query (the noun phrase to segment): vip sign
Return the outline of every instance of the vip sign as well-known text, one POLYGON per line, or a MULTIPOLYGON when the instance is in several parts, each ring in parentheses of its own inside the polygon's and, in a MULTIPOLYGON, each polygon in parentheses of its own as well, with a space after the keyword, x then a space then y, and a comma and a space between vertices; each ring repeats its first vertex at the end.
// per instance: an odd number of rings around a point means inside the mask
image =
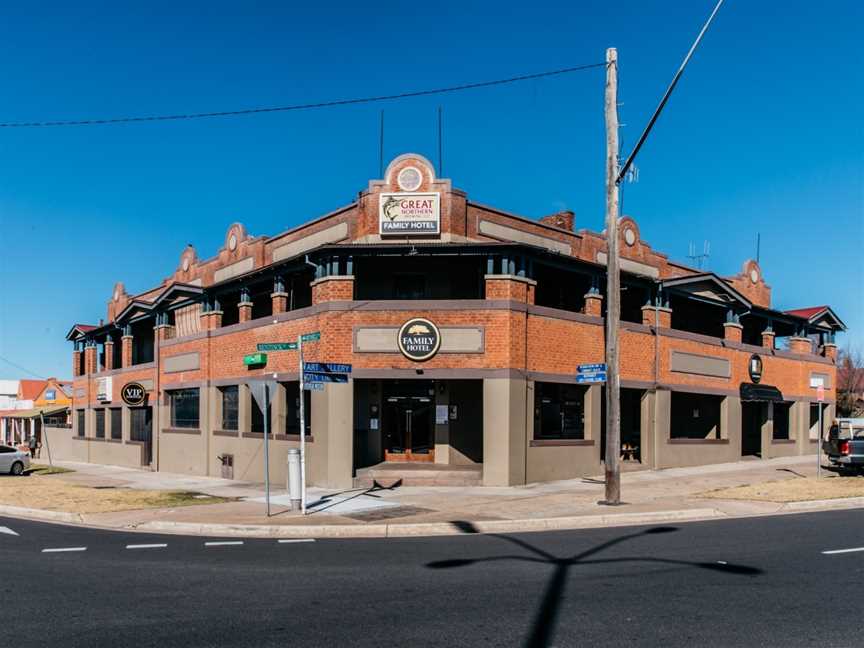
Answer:
POLYGON ((411 193, 401 192, 399 193, 381 193, 379 199, 379 233, 383 236, 397 236, 440 235, 440 193, 411 193))

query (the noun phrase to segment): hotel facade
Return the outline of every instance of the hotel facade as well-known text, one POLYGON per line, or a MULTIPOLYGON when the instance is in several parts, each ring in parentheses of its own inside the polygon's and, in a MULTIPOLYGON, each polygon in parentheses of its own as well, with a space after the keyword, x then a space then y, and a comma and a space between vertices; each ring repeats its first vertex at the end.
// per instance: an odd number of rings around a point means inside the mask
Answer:
MULTIPOLYGON (((381 180, 372 180, 353 203, 276 236, 251 236, 240 223, 230 227, 216 256, 202 260, 191 245, 181 252, 177 267, 158 287, 132 296, 117 282, 101 323, 71 328, 73 382, 72 427, 49 429, 51 448, 59 458, 262 481, 264 421, 269 421, 271 478, 284 482, 287 450, 300 444, 300 398, 306 409, 307 482, 336 489, 367 483, 384 471, 402 476, 404 484, 514 485, 600 474, 604 453, 605 386, 592 381, 584 366, 604 362, 606 240, 603 234, 576 229, 571 211, 533 220, 473 202, 420 155, 405 154, 392 161, 381 180), (260 345, 287 343, 314 331, 321 337, 304 343, 305 361, 352 365, 347 382, 325 382, 322 389, 300 392, 298 350, 267 350, 265 363, 243 363, 260 345), (257 381, 275 385, 267 412, 253 395, 257 381)), ((814 453, 817 444, 819 407, 830 423, 835 401, 835 334, 844 324, 827 305, 782 312, 771 307, 771 290, 758 264, 748 259, 737 276, 723 277, 675 263, 643 241, 637 222, 625 215, 619 227, 622 261, 621 368, 622 458, 632 469, 655 469, 814 453)))

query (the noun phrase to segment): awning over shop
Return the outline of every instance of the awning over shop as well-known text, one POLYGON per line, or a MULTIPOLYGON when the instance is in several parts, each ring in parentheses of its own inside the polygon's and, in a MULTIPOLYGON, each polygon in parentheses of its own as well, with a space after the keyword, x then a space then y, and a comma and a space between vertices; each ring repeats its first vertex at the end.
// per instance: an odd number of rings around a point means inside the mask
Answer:
POLYGON ((742 401, 751 402, 783 402, 784 400, 782 393, 778 388, 770 385, 763 385, 747 383, 740 384, 740 397, 742 401))
POLYGON ((0 418, 17 418, 26 419, 37 418, 43 415, 49 416, 67 411, 70 407, 66 406, 47 406, 38 408, 17 410, 6 410, 0 411, 0 418))

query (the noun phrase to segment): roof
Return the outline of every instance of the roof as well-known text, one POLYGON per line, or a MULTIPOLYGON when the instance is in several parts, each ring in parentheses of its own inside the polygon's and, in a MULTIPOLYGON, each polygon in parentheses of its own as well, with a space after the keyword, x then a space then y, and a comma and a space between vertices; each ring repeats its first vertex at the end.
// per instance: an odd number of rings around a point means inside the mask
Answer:
POLYGON ((700 295, 712 300, 728 303, 736 301, 748 308, 752 306, 750 300, 724 280, 712 272, 705 272, 700 274, 664 279, 661 284, 665 288, 677 288, 686 290, 694 295, 700 295), (701 285, 702 291, 698 290, 701 285))
POLYGON ((814 323, 820 320, 829 320, 832 329, 847 330, 845 325, 828 305, 808 307, 784 311, 786 314, 805 319, 810 323, 814 323))
POLYGON ((69 406, 59 406, 53 405, 23 410, 0 410, 0 418, 6 417, 17 418, 34 418, 42 415, 46 416, 69 410, 69 406))
POLYGON ((83 324, 75 324, 70 330, 67 334, 66 339, 68 340, 72 340, 84 334, 96 329, 98 326, 83 324))
POLYGON ((39 396, 47 384, 47 381, 43 380, 22 379, 20 382, 20 386, 19 390, 21 395, 21 400, 33 400, 39 396))

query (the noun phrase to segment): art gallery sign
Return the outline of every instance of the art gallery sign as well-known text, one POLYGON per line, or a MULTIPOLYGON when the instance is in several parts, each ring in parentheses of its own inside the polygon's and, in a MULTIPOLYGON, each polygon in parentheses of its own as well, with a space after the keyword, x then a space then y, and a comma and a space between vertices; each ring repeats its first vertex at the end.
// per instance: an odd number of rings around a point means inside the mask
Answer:
POLYGON ((402 236, 435 235, 440 234, 440 194, 436 192, 415 193, 405 192, 381 193, 379 200, 379 233, 383 236, 402 236))

